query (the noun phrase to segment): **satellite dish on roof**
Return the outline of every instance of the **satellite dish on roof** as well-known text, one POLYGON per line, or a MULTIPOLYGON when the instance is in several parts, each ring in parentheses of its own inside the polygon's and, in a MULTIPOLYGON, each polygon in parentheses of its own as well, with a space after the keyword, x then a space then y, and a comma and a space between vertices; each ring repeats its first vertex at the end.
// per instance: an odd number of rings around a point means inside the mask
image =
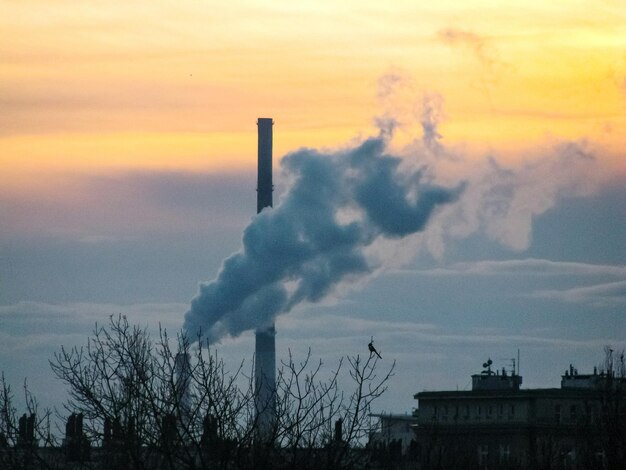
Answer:
POLYGON ((488 362, 483 363, 483 368, 486 369, 482 371, 481 374, 484 374, 488 376, 491 376, 493 373, 491 369, 491 364, 492 366, 493 362, 490 358, 486 361, 488 362))

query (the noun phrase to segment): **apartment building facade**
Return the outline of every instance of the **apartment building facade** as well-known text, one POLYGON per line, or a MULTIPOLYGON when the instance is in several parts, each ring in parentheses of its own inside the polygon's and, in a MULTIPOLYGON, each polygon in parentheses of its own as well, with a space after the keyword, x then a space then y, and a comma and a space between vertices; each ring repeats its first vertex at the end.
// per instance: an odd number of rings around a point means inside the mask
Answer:
POLYGON ((521 389, 522 377, 514 372, 493 371, 489 360, 481 373, 472 376, 472 389, 467 391, 438 391, 417 393, 413 397, 418 400, 416 441, 421 468, 460 468, 495 469, 542 468, 559 469, 614 468, 615 461, 625 463, 624 444, 626 437, 624 433, 626 390, 624 379, 596 370, 593 374, 581 375, 572 367, 562 376, 561 388, 521 389))

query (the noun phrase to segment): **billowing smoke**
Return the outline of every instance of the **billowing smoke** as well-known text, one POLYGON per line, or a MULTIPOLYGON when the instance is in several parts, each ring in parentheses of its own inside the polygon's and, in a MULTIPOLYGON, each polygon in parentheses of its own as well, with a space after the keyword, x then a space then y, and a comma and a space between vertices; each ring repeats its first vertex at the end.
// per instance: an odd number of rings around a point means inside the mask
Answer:
POLYGON ((438 126, 442 116, 442 106, 443 98, 438 94, 434 93, 424 94, 422 101, 421 114, 420 118, 423 134, 422 140, 427 149, 434 155, 440 155, 443 148, 439 141, 442 137, 438 130, 438 126))
POLYGON ((424 93, 419 100, 405 96, 415 88, 408 74, 394 69, 390 75, 379 79, 379 95, 386 109, 377 122, 381 135, 335 153, 303 149, 287 155, 282 161, 282 179, 287 188, 276 208, 263 210, 244 230, 242 249, 225 260, 216 278, 201 287, 185 317, 185 329, 192 336, 199 332, 210 341, 272 324, 277 315, 288 312, 298 304, 323 300, 346 282, 356 282, 381 269, 404 265, 424 249, 436 258, 443 257, 447 243, 479 234, 515 251, 523 251, 530 246, 533 219, 554 207, 560 198, 588 195, 596 190, 602 180, 592 150, 586 142, 567 142, 548 148, 539 148, 520 163, 505 164, 495 154, 482 158, 470 155, 461 147, 444 146, 439 128, 443 116, 443 97, 437 93, 424 93), (395 129, 411 130, 410 114, 396 103, 419 103, 412 113, 422 135, 399 152, 390 152, 395 129))
POLYGON ((583 142, 566 142, 542 151, 527 161, 513 165, 505 165, 492 156, 482 161, 465 160, 459 157, 447 166, 456 168, 451 173, 462 174, 466 184, 466 189, 457 204, 446 207, 434 223, 429 226, 426 243, 429 252, 437 257, 443 255, 445 246, 454 240, 459 240, 478 234, 514 251, 524 251, 531 245, 533 220, 556 206, 560 200, 573 197, 588 196, 599 188, 604 177, 598 169, 597 161, 591 148, 583 142))
POLYGON ((434 184, 427 169, 405 165, 403 159, 386 153, 388 132, 382 131, 380 137, 368 139, 353 148, 333 153, 323 153, 305 148, 288 155, 281 161, 283 177, 289 184, 278 205, 264 210, 254 218, 244 231, 242 249, 225 260, 216 278, 201 286, 185 317, 185 329, 191 336, 199 332, 211 342, 228 335, 236 336, 244 331, 271 324, 277 315, 287 312, 300 303, 320 301, 331 293, 343 281, 355 280, 378 268, 366 253, 366 248, 378 240, 402 238, 423 230, 439 207, 457 200, 465 187, 461 183, 447 188, 434 184))

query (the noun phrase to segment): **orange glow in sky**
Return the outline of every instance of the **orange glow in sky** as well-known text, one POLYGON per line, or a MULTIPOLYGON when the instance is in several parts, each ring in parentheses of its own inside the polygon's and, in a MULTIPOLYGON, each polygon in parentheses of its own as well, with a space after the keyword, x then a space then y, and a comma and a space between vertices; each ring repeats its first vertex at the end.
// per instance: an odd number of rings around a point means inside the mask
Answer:
MULTIPOLYGON (((435 5, 412 1, 264 1, 238 0, 215 6, 210 2, 188 1, 84 2, 30 0, 1 2, 0 83, 0 164, 3 168, 2 185, 23 185, 33 173, 114 171, 128 169, 235 170, 255 165, 255 121, 258 116, 274 117, 277 156, 301 146, 337 146, 356 136, 374 133, 373 118, 388 112, 419 124, 418 103, 424 92, 442 96, 443 118, 440 129, 446 143, 505 153, 552 140, 589 140, 604 148, 606 165, 621 168, 626 126, 626 9, 622 0, 503 1, 495 4, 487 0, 441 1, 435 5), (381 76, 402 75, 393 103, 381 95, 381 76)), ((405 141, 419 136, 419 126, 404 133, 405 141)))

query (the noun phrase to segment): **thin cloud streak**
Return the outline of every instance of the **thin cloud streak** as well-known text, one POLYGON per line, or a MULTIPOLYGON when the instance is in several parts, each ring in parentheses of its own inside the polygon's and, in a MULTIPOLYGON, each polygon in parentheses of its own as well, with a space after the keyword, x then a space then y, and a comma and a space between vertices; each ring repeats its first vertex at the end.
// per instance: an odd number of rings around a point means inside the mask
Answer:
POLYGON ((0 237, 10 234, 19 237, 33 232, 42 235, 63 236, 86 243, 100 243, 138 239, 148 233, 202 233, 209 218, 214 229, 243 228, 251 215, 246 202, 253 197, 254 178, 252 172, 237 174, 230 172, 136 171, 111 172, 103 174, 61 174, 46 182, 46 186, 39 190, 40 197, 36 200, 30 192, 22 192, 22 188, 0 190, 0 198, 7 204, 3 215, 6 227, 0 237))
MULTIPOLYGON (((399 351, 409 343, 440 345, 464 344, 471 345, 484 343, 502 345, 511 344, 590 348, 619 343, 620 338, 571 339, 552 335, 540 336, 533 332, 525 334, 513 333, 503 328, 488 332, 472 328, 461 334, 451 333, 450 328, 427 323, 402 321, 366 319, 349 315, 326 314, 310 315, 303 311, 279 318, 278 325, 283 342, 295 341, 301 344, 303 338, 314 347, 323 350, 324 344, 337 343, 337 339, 361 341, 375 331, 377 337, 385 342, 387 350, 399 351)), ((105 323, 110 315, 125 314, 132 323, 146 326, 153 331, 157 330, 161 319, 171 319, 164 325, 171 335, 180 331, 174 327, 178 320, 172 313, 180 310, 182 304, 156 304, 152 303, 128 305, 73 303, 58 305, 29 302, 0 306, 0 317, 5 325, 3 348, 5 354, 15 348, 25 351, 33 347, 48 345, 52 348, 68 342, 82 342, 96 322, 105 323), (71 332, 67 331, 67 318, 72 318, 77 327, 71 332), (32 329, 35 323, 45 324, 46 328, 32 329)), ((594 293, 599 294, 605 289, 621 292, 626 291, 626 284, 622 282, 614 285, 598 286, 594 293)), ((248 344, 248 339, 232 338, 225 341, 225 348, 238 343, 248 344)))
POLYGON ((537 259, 529 258, 527 259, 493 260, 470 262, 455 263, 447 267, 427 270, 413 269, 400 269, 393 272, 405 274, 417 274, 427 276, 468 275, 497 276, 502 274, 523 275, 558 276, 609 276, 626 277, 626 266, 602 265, 562 261, 555 261, 544 259, 537 259))
POLYGON ((499 345, 514 344, 524 346, 540 346, 598 348, 609 343, 619 343, 619 338, 570 339, 551 335, 540 336, 535 333, 517 334, 502 329, 497 333, 486 333, 480 330, 470 329, 465 334, 453 334, 438 325, 378 320, 366 320, 357 317, 334 315, 323 315, 311 317, 300 315, 282 316, 279 322, 280 332, 286 338, 307 338, 312 342, 325 344, 341 338, 345 340, 354 338, 358 341, 368 337, 369 332, 375 331, 378 337, 387 344, 387 348, 396 351, 411 343, 438 345, 466 345, 486 344, 499 345), (316 332, 309 336, 308 332, 316 332))
POLYGON ((545 290, 536 292, 534 296, 538 298, 557 300, 562 302, 590 304, 600 306, 617 306, 622 305, 626 307, 626 280, 600 284, 589 286, 577 287, 569 289, 559 290, 545 290))

